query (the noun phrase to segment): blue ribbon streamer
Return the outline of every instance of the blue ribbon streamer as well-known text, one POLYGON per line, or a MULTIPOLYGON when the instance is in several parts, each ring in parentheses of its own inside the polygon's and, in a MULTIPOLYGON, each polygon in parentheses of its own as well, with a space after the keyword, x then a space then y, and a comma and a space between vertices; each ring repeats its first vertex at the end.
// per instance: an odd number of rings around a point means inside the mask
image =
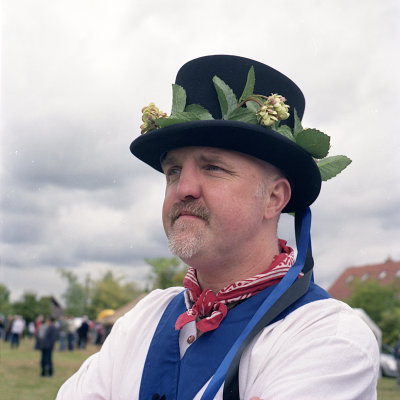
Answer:
POLYGON ((210 400, 214 399, 224 380, 231 363, 242 343, 262 317, 271 307, 293 283, 297 278, 304 266, 308 248, 311 252, 311 241, 310 237, 311 221, 311 211, 308 206, 303 214, 298 250, 296 261, 286 274, 271 293, 261 305, 231 348, 218 368, 202 396, 200 400, 210 400))

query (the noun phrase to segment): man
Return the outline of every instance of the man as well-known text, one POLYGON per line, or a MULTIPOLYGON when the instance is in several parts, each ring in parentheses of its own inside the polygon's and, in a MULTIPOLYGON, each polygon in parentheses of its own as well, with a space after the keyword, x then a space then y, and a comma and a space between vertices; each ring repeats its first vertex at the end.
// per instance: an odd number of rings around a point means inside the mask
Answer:
POLYGON ((73 316, 68 316, 67 319, 68 332, 67 336, 68 348, 69 351, 73 351, 75 346, 76 329, 76 328, 73 316))
POLYGON ((53 374, 53 366, 52 355, 55 343, 58 339, 58 330, 55 324, 55 318, 50 316, 46 320, 45 324, 41 326, 39 330, 38 339, 38 349, 41 350, 41 358, 40 362, 41 374, 42 377, 51 377, 53 374))
POLYGON ((89 330, 88 318, 86 315, 82 317, 81 325, 80 326, 77 330, 78 338, 78 348, 81 349, 85 349, 86 347, 88 334, 89 330))
POLYGON ((350 162, 346 157, 328 159, 329 137, 319 131, 303 129, 300 122, 304 109, 304 98, 299 88, 288 78, 272 68, 252 60, 233 56, 210 56, 192 60, 179 70, 173 89, 172 115, 161 113, 153 103, 143 109, 142 135, 131 144, 132 154, 166 175, 166 189, 162 216, 171 251, 190 266, 182 288, 153 291, 132 310, 117 322, 99 353, 87 360, 80 369, 60 390, 58 399, 239 399, 375 399, 378 368, 378 350, 376 340, 367 326, 344 304, 330 298, 328 294, 312 282, 312 258, 309 238, 310 218, 308 207, 318 196, 322 178, 327 179, 335 175, 350 162), (298 255, 295 263, 293 250, 277 237, 277 224, 281 212, 295 212, 298 255))
POLYGON ((20 315, 16 315, 15 318, 12 323, 11 330, 11 337, 10 342, 11 340, 11 348, 15 347, 18 348, 19 346, 20 338, 22 338, 25 327, 25 320, 20 315))

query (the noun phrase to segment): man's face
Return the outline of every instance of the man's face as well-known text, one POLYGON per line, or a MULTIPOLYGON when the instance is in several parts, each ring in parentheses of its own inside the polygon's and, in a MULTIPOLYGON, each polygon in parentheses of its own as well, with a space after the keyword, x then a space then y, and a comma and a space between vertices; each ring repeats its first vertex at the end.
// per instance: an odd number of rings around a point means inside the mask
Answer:
POLYGON ((243 249, 247 249, 252 240, 258 240, 264 221, 266 182, 266 173, 262 162, 241 153, 216 148, 200 147, 187 147, 169 151, 162 164, 167 181, 163 212, 163 225, 169 241, 170 250, 188 264, 197 267, 208 262, 229 261, 229 257, 240 257, 244 255, 243 249))

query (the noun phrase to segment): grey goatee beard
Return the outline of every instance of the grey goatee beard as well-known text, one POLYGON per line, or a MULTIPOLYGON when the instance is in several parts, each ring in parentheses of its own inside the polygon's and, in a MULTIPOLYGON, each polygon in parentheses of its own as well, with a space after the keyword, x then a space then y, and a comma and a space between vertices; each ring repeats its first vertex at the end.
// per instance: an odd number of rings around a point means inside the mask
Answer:
POLYGON ((205 224, 208 224, 210 213, 206 207, 193 201, 183 203, 174 205, 168 215, 171 222, 167 234, 169 250, 175 255, 182 259, 189 259, 195 255, 204 247, 205 237, 204 227, 199 224, 199 221, 182 221, 178 219, 182 212, 185 212, 198 217, 204 220, 205 224))

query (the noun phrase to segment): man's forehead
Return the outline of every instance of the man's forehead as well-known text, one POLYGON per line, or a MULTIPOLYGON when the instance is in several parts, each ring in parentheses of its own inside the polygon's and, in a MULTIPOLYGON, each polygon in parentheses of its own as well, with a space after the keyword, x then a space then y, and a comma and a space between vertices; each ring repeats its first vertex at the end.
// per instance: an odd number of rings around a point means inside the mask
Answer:
POLYGON ((225 153, 233 153, 233 151, 220 148, 216 147, 198 146, 184 146, 186 147, 181 147, 173 149, 169 151, 165 154, 164 159, 168 158, 169 157, 174 157, 175 155, 186 154, 195 154, 199 153, 212 154, 217 155, 225 153))

